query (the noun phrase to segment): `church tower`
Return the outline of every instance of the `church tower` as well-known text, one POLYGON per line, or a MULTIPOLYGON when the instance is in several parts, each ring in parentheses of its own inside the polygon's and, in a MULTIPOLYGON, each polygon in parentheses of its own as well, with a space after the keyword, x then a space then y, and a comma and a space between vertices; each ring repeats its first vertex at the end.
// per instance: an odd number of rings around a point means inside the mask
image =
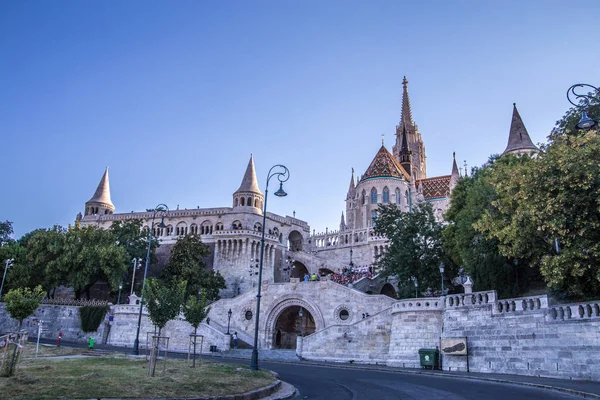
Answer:
POLYGON ((393 154, 396 159, 401 162, 402 143, 404 132, 406 133, 408 148, 411 153, 411 164, 412 171, 408 171, 412 178, 417 180, 426 178, 426 164, 425 147, 421 135, 418 130, 418 126, 413 122, 411 109, 407 86, 409 81, 404 77, 402 82, 403 86, 402 106, 400 123, 396 127, 396 142, 393 148, 393 154))
POLYGON ((264 202, 264 196, 259 189, 254 165, 253 156, 251 155, 247 168, 240 186, 233 195, 233 208, 235 209, 239 207, 248 207, 255 208, 262 211, 263 200, 264 202))
POLYGON ((115 207, 111 201, 108 171, 108 166, 106 169, 102 177, 92 198, 85 203, 85 215, 96 215, 113 214, 115 207))

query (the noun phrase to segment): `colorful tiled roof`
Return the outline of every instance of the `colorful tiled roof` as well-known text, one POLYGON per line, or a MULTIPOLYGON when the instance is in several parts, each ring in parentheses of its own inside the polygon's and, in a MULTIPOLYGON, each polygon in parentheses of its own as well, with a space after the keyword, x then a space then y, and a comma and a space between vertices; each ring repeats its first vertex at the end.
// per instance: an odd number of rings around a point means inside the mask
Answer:
POLYGON ((446 197, 450 195, 450 185, 451 175, 444 175, 446 176, 441 176, 423 179, 417 181, 416 186, 422 185, 423 195, 426 200, 430 199, 441 198, 446 197))
POLYGON ((410 177, 388 150, 382 145, 378 152, 362 177, 360 182, 373 178, 392 177, 405 179, 409 179, 410 177))

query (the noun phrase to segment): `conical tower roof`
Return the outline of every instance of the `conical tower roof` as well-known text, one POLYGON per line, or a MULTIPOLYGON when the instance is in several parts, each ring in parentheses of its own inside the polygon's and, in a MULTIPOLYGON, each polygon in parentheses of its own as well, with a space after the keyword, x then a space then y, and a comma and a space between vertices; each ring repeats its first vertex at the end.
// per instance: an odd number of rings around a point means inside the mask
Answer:
POLYGON ((99 203, 110 208, 115 209, 115 208, 111 200, 110 193, 110 189, 108 171, 108 167, 106 167, 105 171, 101 179, 93 196, 87 203, 99 203))
POLYGON ((236 192, 250 192, 257 193, 262 195, 258 185, 252 153, 247 167, 247 168, 240 186, 236 192))
POLYGON ((513 103, 513 111, 511 124, 509 134, 509 138, 507 146, 503 153, 503 154, 510 153, 539 152, 539 149, 533 144, 517 109, 515 103, 513 103))
POLYGON ((386 177, 392 177, 406 179, 410 179, 410 177, 388 150, 382 145, 371 163, 362 177, 360 181, 364 181, 368 179, 386 177))
POLYGON ((413 125, 412 115, 409 98, 407 86, 408 82, 405 75, 402 83, 403 85, 402 110, 401 111, 401 124, 410 129, 413 125))
POLYGON ((354 168, 352 168, 352 171, 351 178, 347 195, 347 199, 354 197, 355 193, 355 183, 354 172, 354 168))

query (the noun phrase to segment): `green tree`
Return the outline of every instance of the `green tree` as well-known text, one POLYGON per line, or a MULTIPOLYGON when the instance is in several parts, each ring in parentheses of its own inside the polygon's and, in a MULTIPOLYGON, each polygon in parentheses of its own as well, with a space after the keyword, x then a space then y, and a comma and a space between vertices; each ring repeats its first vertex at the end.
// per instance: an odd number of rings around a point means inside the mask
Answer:
POLYGON ((41 300, 45 297, 46 293, 40 285, 33 289, 23 288, 12 289, 2 298, 5 302, 7 311, 13 319, 19 320, 19 329, 21 331, 23 320, 31 315, 36 311, 40 304, 41 300))
POLYGON ((213 301, 219 299, 219 289, 226 288, 225 281, 221 275, 213 270, 207 270, 204 259, 210 255, 209 247, 202 242, 200 236, 196 234, 188 234, 178 239, 171 252, 169 262, 163 271, 161 277, 170 282, 187 281, 186 296, 194 296, 201 289, 205 290, 208 301, 213 301))
POLYGON ((84 292, 90 298, 89 290, 96 282, 103 281, 107 283, 112 290, 116 290, 128 265, 128 256, 124 247, 118 245, 112 232, 94 226, 82 227, 77 226, 69 229, 65 235, 64 248, 60 255, 58 262, 58 267, 61 273, 68 277, 68 282, 74 289, 77 300, 84 292))
POLYGON ((210 311, 210 307, 206 307, 208 303, 205 289, 200 291, 202 292, 196 297, 190 295, 183 308, 183 313, 186 321, 190 323, 194 328, 194 346, 193 367, 195 367, 196 355, 196 341, 197 329, 200 324, 206 317, 210 311))
MULTIPOLYGON (((186 285, 185 281, 174 283, 169 283, 150 278, 146 280, 146 284, 143 294, 143 302, 148 311, 150 318, 154 325, 158 327, 158 337, 160 337, 162 328, 171 320, 177 317, 181 310, 184 299, 186 285)), ((150 365, 150 375, 154 377, 154 372, 158 350, 158 340, 155 340, 150 365)))
MULTIPOLYGON (((375 222, 375 234, 387 236, 389 243, 388 251, 378 260, 378 264, 384 276, 394 276, 398 278, 401 293, 405 296, 410 296, 414 293, 413 278, 417 279, 420 288, 441 288, 439 265, 443 259, 443 254, 441 237, 442 225, 435 219, 431 205, 424 203, 414 207, 412 212, 403 212, 395 205, 380 205, 375 222)), ((448 271, 447 276, 451 275, 453 271, 448 271)))
MULTIPOLYGON (((509 259, 501 254, 498 249, 499 243, 497 239, 488 237, 475 230, 474 226, 480 219, 485 211, 491 208, 493 202, 497 200, 497 193, 489 181, 489 176, 492 166, 497 159, 495 155, 481 168, 474 168, 471 175, 461 179, 453 189, 450 206, 445 214, 445 218, 448 224, 444 229, 442 234, 445 252, 452 262, 464 268, 468 275, 472 276, 474 283, 474 290, 496 290, 500 296, 505 298, 515 296, 519 293, 516 276, 518 265, 514 266, 509 259)), ((523 285, 525 279, 521 279, 523 285)))
MULTIPOLYGON (((122 221, 115 221, 109 229, 113 234, 118 244, 126 250, 129 262, 127 270, 123 275, 122 280, 124 287, 131 287, 132 269, 133 267, 131 262, 134 258, 145 259, 147 254, 148 238, 148 233, 142 229, 142 220, 137 219, 122 221)), ((150 263, 156 263, 155 251, 159 244, 158 240, 153 237, 151 244, 150 263)), ((141 288, 142 280, 138 279, 136 286, 141 288)))
POLYGON ((37 229, 22 236, 18 241, 18 245, 25 250, 24 256, 15 257, 15 267, 10 282, 13 287, 28 287, 32 288, 40 284, 46 292, 49 298, 53 298, 56 287, 63 285, 67 285, 67 275, 61 271, 59 258, 64 249, 64 242, 66 230, 58 225, 48 229, 37 229))
POLYGON ((13 225, 11 221, 5 220, 7 221, 1 222, 0 220, 0 246, 13 242, 12 236, 14 232, 13 228, 12 224, 13 225))

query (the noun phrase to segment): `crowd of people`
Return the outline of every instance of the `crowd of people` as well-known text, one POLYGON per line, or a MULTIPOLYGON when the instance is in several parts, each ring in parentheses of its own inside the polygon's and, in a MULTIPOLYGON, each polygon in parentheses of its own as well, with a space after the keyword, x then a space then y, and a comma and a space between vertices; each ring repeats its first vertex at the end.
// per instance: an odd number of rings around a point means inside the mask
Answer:
POLYGON ((340 269, 335 273, 330 275, 330 279, 335 282, 344 285, 355 282, 365 277, 372 278, 372 267, 364 266, 357 267, 355 266, 348 266, 340 269))

